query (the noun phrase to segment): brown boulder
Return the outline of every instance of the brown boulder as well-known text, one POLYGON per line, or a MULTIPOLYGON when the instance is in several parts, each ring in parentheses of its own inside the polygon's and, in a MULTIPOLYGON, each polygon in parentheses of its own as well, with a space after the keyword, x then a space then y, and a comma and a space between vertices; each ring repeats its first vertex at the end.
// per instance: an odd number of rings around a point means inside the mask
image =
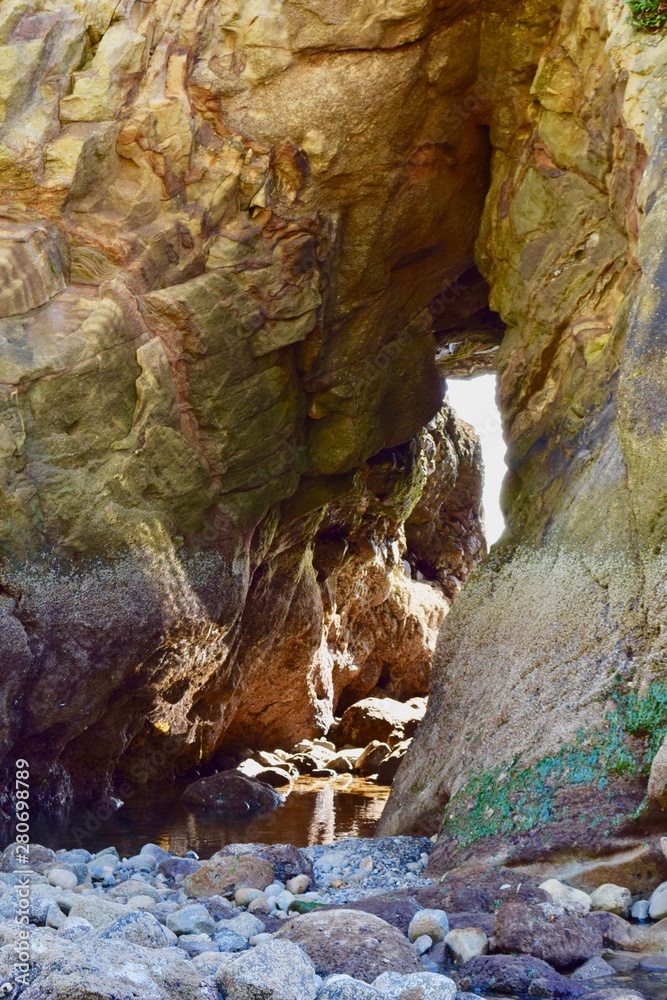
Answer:
POLYGON ((547 962, 558 969, 570 969, 601 953, 603 941, 600 931, 580 916, 560 914, 552 904, 530 905, 522 901, 511 900, 502 904, 496 916, 491 939, 491 952, 521 953, 533 956, 547 962))
POLYGON ((494 919, 494 915, 485 912, 477 911, 450 912, 447 914, 450 930, 455 930, 471 928, 482 930, 490 937, 493 931, 494 919))
POLYGON ((380 918, 399 930, 407 936, 408 928, 412 919, 421 908, 414 898, 396 893, 389 893, 381 896, 369 896, 357 901, 338 905, 331 908, 359 911, 371 914, 380 918))
POLYGON ((208 861, 203 862, 200 868, 183 880, 183 888, 187 895, 195 898, 215 896, 232 896, 241 886, 263 890, 274 881, 274 870, 270 863, 264 859, 246 855, 235 857, 218 853, 208 861))
POLYGON ((265 768, 260 771, 257 776, 257 780, 269 785, 274 788, 286 788, 290 791, 293 783, 291 775, 286 770, 275 766, 265 768))
POLYGON ((354 771, 362 775, 368 775, 377 773, 381 763, 392 753, 390 748, 386 743, 375 740, 368 744, 354 766, 354 771))
POLYGON ((479 911, 494 913, 502 902, 511 898, 531 903, 552 902, 551 897, 538 887, 537 883, 523 872, 517 872, 507 867, 476 864, 454 869, 443 874, 439 861, 438 850, 439 844, 435 845, 424 875, 436 880, 432 886, 424 886, 417 890, 421 906, 457 911, 479 911))
POLYGON ((389 698, 378 698, 370 697, 360 701, 346 709, 335 731, 335 738, 338 746, 366 746, 374 740, 385 742, 391 737, 403 739, 413 735, 425 712, 426 706, 425 699, 415 698, 405 703, 389 698))
POLYGON ((667 952, 667 918, 647 927, 643 927, 632 924, 619 915, 601 911, 595 911, 586 916, 586 921, 601 934, 604 944, 609 947, 621 949, 626 951, 667 952))
POLYGON ((547 998, 559 998, 578 997, 585 992, 583 987, 557 972, 547 963, 531 956, 523 955, 509 956, 496 954, 476 957, 464 964, 460 970, 460 990, 515 996, 524 995, 547 998))
POLYGON ((201 778, 186 787, 181 800, 190 808, 221 810, 231 813, 244 814, 271 811, 283 803, 285 799, 268 784, 242 774, 237 771, 226 771, 207 777, 201 778))
POLYGON ((248 842, 230 844, 213 856, 212 860, 228 855, 232 855, 236 857, 248 855, 266 860, 271 864, 276 879, 286 883, 289 879, 302 874, 307 875, 314 885, 315 879, 312 864, 308 858, 296 847, 290 844, 265 844, 248 842))
POLYGON ((277 939, 289 940, 301 946, 314 963, 317 973, 323 977, 335 973, 342 973, 370 983, 382 973, 389 971, 408 974, 422 970, 417 955, 405 936, 395 927, 375 915, 353 911, 332 909, 303 915, 295 918, 278 932, 277 939))

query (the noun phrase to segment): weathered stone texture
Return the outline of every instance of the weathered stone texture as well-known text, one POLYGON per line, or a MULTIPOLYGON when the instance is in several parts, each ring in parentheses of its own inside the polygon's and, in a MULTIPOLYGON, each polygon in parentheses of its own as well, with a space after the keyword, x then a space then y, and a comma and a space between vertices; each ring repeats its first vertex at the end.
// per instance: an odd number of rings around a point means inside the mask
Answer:
POLYGON ((363 695, 381 678, 403 696, 424 692, 437 630, 449 603, 484 546, 479 520, 479 457, 473 437, 444 410, 428 303, 470 266, 488 180, 489 149, 484 128, 451 115, 478 72, 479 15, 439 0, 359 4, 246 2, 7 0, 0 13, 0 658, 3 668, 2 744, 27 754, 55 798, 67 794, 69 773, 80 791, 100 787, 119 758, 134 781, 189 764, 252 727, 255 742, 293 741, 327 728, 338 696, 353 681, 363 695), (448 531, 432 546, 425 523, 433 520, 448 531))
POLYGON ((495 164, 476 253, 479 267, 491 287, 490 303, 508 326, 496 358, 510 472, 503 492, 509 530, 486 562, 476 570, 442 630, 428 712, 399 772, 382 823, 383 833, 443 832, 430 866, 436 873, 471 855, 518 863, 559 857, 567 865, 572 844, 593 856, 631 850, 652 832, 658 802, 664 806, 664 749, 656 758, 646 800, 648 771, 667 727, 667 673, 665 669, 665 450, 667 439, 665 348, 665 172, 664 127, 666 42, 632 31, 623 8, 600 0, 564 3, 562 10, 529 1, 518 9, 496 4, 485 14, 477 111, 490 125, 495 164))

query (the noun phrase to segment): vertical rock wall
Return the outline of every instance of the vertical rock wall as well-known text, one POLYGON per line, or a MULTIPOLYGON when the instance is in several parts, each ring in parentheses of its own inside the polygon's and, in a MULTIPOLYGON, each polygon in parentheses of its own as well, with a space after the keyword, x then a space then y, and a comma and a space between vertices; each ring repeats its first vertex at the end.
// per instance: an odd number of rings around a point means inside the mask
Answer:
POLYGON ((477 75, 480 18, 476 10, 441 0, 349 3, 269 0, 99 0, 6 0, 0 12, 0 651, 3 705, 0 744, 30 758, 41 788, 54 800, 103 787, 117 761, 133 776, 160 775, 209 755, 222 739, 290 740, 325 729, 342 691, 364 693, 381 680, 397 693, 425 689, 429 655, 448 602, 483 549, 479 517, 479 458, 473 438, 444 410, 429 303, 472 265, 474 242, 488 185, 489 149, 486 129, 453 113, 477 75), (433 548, 424 525, 435 519, 448 533, 433 548))
POLYGON ((509 531, 469 582, 442 630, 428 714, 396 781, 382 825, 384 832, 442 832, 432 870, 474 856, 526 861, 584 851, 594 855, 634 849, 664 819, 665 779, 657 758, 650 786, 651 763, 667 731, 667 664, 665 659, 666 519, 665 229, 667 221, 664 141, 667 40, 634 33, 622 4, 568 0, 559 12, 547 4, 493 5, 484 18, 478 110, 491 124, 494 169, 476 256, 491 287, 491 304, 508 326, 498 354, 499 395, 508 446, 509 470, 504 495, 509 531))

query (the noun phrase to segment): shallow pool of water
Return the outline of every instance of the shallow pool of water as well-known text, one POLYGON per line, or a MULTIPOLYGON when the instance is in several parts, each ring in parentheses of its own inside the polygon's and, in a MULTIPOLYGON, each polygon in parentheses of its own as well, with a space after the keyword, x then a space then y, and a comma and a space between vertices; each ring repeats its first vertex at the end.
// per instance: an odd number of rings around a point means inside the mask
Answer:
POLYGON ((605 959, 617 970, 617 975, 612 978, 599 981, 601 986, 623 987, 636 990, 649 1000, 667 1000, 667 970, 649 971, 637 967, 644 957, 640 954, 628 952, 611 952, 604 955, 605 959))
MULTIPOLYGON (((373 835, 391 789, 361 779, 342 776, 330 781, 302 778, 296 782, 284 805, 271 813, 246 818, 190 811, 180 800, 182 789, 174 785, 140 787, 107 819, 108 809, 85 809, 63 817, 34 818, 31 824, 31 840, 53 849, 79 847, 95 852, 113 844, 123 856, 132 856, 148 841, 181 855, 191 849, 206 858, 228 843, 239 842, 289 843, 299 846, 328 842, 346 837, 367 837, 373 835)), ((9 831, 3 831, 4 842, 12 839, 9 831)))

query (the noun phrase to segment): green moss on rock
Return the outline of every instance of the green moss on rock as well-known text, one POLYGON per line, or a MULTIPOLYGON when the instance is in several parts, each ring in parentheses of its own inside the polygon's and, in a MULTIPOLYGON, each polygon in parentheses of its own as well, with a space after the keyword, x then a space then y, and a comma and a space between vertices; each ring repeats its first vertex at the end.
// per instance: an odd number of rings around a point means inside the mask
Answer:
POLYGON ((465 847, 487 837, 529 831, 558 819, 557 793, 566 786, 585 786, 603 792, 611 777, 648 775, 653 758, 667 734, 667 686, 657 681, 650 685, 645 695, 640 696, 634 691, 622 692, 617 688, 612 695, 615 706, 606 716, 608 725, 603 730, 579 731, 576 745, 569 745, 527 767, 519 767, 516 756, 510 765, 499 766, 480 773, 453 797, 446 810, 444 832, 465 847), (628 737, 644 737, 643 747, 637 740, 631 741, 628 737))

